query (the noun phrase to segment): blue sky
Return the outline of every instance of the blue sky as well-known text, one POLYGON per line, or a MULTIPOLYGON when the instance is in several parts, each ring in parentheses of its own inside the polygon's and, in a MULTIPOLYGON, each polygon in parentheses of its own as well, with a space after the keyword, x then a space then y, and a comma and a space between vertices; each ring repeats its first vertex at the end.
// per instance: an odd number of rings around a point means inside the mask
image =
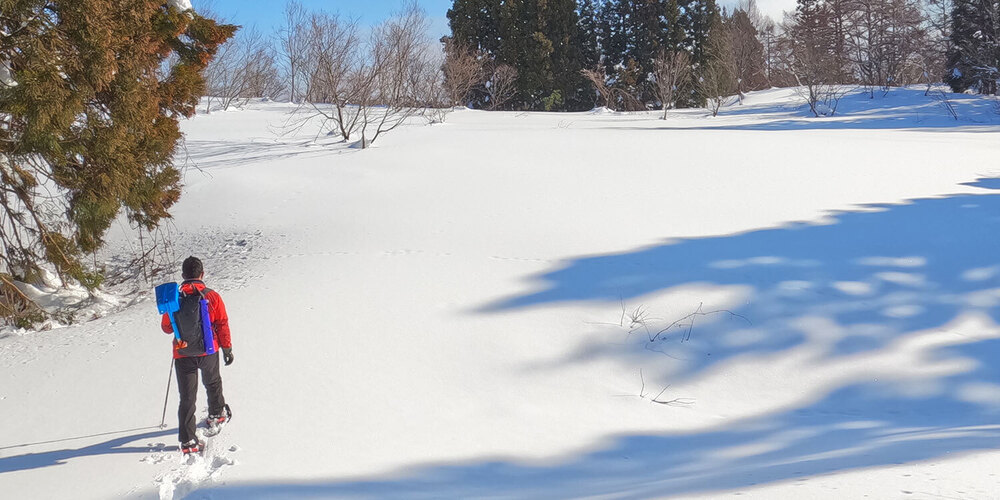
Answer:
MULTIPOLYGON (((196 10, 206 6, 229 22, 247 26, 255 26, 265 33, 273 31, 282 24, 282 16, 285 0, 192 0, 196 10)), ((352 18, 357 18, 362 25, 371 26, 390 16, 402 6, 402 0, 300 0, 308 10, 323 10, 352 18)), ((417 0, 426 11, 431 21, 431 33, 435 38, 449 33, 446 13, 452 4, 452 0, 417 0)), ((760 9, 780 22, 780 14, 783 9, 794 9, 795 0, 757 0, 760 9)), ((730 6, 735 4, 737 0, 722 0, 719 4, 730 6)))
MULTIPOLYGON (((283 23, 283 13, 286 2, 282 0, 193 0, 192 4, 196 10, 206 6, 229 22, 249 27, 254 25, 261 31, 267 33, 279 28, 283 23)), ((322 10, 359 20, 361 25, 370 26, 376 24, 400 9, 403 4, 402 0, 299 0, 309 10, 322 10)), ((432 35, 438 37, 449 33, 446 16, 446 12, 452 6, 452 0, 418 0, 419 4, 425 9, 431 22, 432 35)))

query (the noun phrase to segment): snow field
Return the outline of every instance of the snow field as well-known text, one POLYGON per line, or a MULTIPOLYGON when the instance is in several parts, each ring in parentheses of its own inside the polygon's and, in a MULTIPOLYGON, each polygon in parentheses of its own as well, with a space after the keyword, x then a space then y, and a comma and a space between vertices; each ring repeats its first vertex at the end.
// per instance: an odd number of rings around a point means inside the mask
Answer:
POLYGON ((180 464, 174 447, 176 390, 172 388, 166 430, 158 430, 170 347, 149 300, 80 326, 0 338, 0 489, 54 497, 108 498, 511 497, 717 498, 738 493, 754 498, 894 498, 917 494, 986 499, 997 488, 988 471, 1000 433, 991 423, 997 386, 982 360, 1000 334, 994 315, 998 259, 988 238, 997 205, 987 183, 1000 145, 990 102, 955 95, 963 121, 956 122, 920 89, 899 90, 885 97, 848 96, 833 118, 808 119, 792 90, 758 92, 713 120, 698 110, 676 111, 664 122, 656 114, 453 112, 444 125, 404 127, 362 152, 306 131, 292 138, 273 135, 289 106, 264 102, 244 111, 214 112, 185 123, 189 164, 173 230, 178 256, 203 255, 208 285, 221 293, 230 313, 236 363, 222 370, 227 399, 237 416, 202 463, 180 464), (648 335, 699 309, 733 311, 697 317, 651 341, 648 335), (287 423, 306 416, 309 432, 293 431, 287 423))

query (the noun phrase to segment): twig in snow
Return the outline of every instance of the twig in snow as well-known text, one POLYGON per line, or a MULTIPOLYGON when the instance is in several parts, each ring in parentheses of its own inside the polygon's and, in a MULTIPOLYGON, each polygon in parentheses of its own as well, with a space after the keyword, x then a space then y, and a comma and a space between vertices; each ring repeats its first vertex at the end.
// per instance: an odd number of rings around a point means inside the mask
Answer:
POLYGON ((626 307, 623 299, 620 295, 621 313, 620 326, 624 328, 624 320, 626 312, 626 307))
POLYGON ((651 402, 663 405, 672 406, 689 406, 694 404, 696 400, 689 398, 677 398, 667 401, 662 401, 655 399, 651 400, 651 402))
MULTIPOLYGON (((668 384, 658 393, 656 397, 650 399, 650 402, 670 406, 688 406, 694 404, 695 400, 690 398, 676 398, 671 400, 665 401, 659 399, 666 390, 671 387, 672 384, 668 384)), ((642 369, 638 372, 640 373, 641 387, 639 397, 646 400, 645 389, 645 384, 642 369)))
POLYGON ((687 320, 692 320, 688 326, 688 330, 685 334, 681 341, 686 341, 690 340, 691 331, 693 330, 693 318, 700 316, 705 316, 722 313, 726 313, 733 317, 736 317, 742 319, 752 326, 752 323, 749 319, 741 315, 725 309, 705 312, 702 312, 702 308, 703 304, 699 304, 698 309, 694 312, 675 321, 659 331, 650 338, 650 343, 654 341, 662 334, 681 323, 687 320))

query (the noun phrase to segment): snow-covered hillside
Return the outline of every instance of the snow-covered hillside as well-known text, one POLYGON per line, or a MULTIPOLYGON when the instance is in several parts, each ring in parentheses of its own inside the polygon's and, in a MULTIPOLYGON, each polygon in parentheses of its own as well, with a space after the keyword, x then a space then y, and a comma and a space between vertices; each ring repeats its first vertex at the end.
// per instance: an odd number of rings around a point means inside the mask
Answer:
MULTIPOLYGON (((169 364, 170 337, 162 334, 149 289, 120 311, 78 326, 0 337, 0 491, 3 498, 604 498, 947 498, 997 498, 1000 460, 1000 239, 1000 116, 989 98, 950 95, 958 121, 941 101, 916 88, 845 96, 834 117, 813 119, 792 89, 757 92, 711 119, 704 110, 681 110, 660 121, 657 113, 494 113, 457 110, 444 124, 403 126, 363 152, 310 130, 279 136, 289 105, 259 102, 242 111, 214 112, 186 122, 186 190, 172 222, 177 255, 203 257, 208 285, 221 293, 229 310, 236 362, 222 370, 226 396, 236 416, 201 461, 184 464, 176 447, 176 388, 171 387, 166 430, 159 427, 169 364)), ((110 245, 109 260, 133 243, 120 236, 110 245)))

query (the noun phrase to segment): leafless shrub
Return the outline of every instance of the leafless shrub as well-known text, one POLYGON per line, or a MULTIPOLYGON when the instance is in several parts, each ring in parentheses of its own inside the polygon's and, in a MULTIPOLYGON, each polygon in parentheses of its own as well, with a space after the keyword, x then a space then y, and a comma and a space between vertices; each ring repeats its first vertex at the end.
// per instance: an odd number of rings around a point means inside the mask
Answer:
POLYGON ((363 73, 362 79, 371 83, 370 90, 360 104, 361 114, 361 148, 366 148, 383 134, 393 130, 423 111, 421 107, 426 105, 425 80, 428 74, 429 57, 426 36, 428 22, 425 12, 415 3, 410 3, 398 14, 373 30, 370 45, 371 49, 370 58, 371 62, 363 73))
POLYGON ((947 93, 940 89, 934 96, 942 105, 946 110, 955 120, 959 119, 957 112, 953 104, 949 98, 947 93))
POLYGON ((286 4, 284 14, 285 23, 278 35, 277 41, 279 51, 287 71, 286 79, 290 102, 296 102, 300 95, 299 91, 305 76, 305 66, 309 52, 311 37, 309 16, 300 2, 292 0, 286 4))
POLYGON ((442 66, 443 78, 443 87, 448 99, 448 106, 464 105, 472 88, 482 83, 484 76, 483 64, 481 58, 467 47, 448 37, 444 39, 444 62, 442 66))
POLYGON ((452 108, 453 89, 447 87, 442 61, 435 57, 427 37, 428 21, 425 13, 417 4, 411 3, 389 20, 372 29, 367 41, 363 40, 356 23, 331 14, 319 13, 311 15, 306 33, 308 56, 302 64, 304 79, 304 101, 290 117, 283 128, 284 133, 296 132, 309 124, 320 123, 318 134, 339 135, 347 142, 360 135, 355 147, 366 148, 384 134, 395 129, 412 118, 422 116, 432 122, 440 122, 452 108))
POLYGON ((27 328, 44 320, 46 315, 39 307, 16 286, 11 276, 0 272, 0 324, 6 324, 21 328, 27 328))
POLYGON ((727 54, 721 54, 719 58, 710 59, 703 69, 700 77, 695 86, 699 94, 705 99, 707 106, 713 117, 717 116, 721 108, 734 90, 731 60, 727 54))
POLYGON ((208 110, 211 111, 212 100, 216 99, 220 102, 222 109, 226 110, 240 101, 244 103, 251 98, 275 98, 282 89, 275 59, 269 41, 257 30, 251 29, 245 31, 241 30, 237 36, 222 46, 205 71, 205 75, 208 94, 208 110))
POLYGON ((486 85, 489 101, 489 109, 494 110, 501 109, 514 95, 517 89, 516 85, 518 74, 517 69, 507 64, 500 64, 495 66, 489 79, 486 85))
POLYGON ((603 69, 591 70, 581 70, 581 74, 594 86, 598 93, 599 103, 614 111, 641 111, 647 108, 640 99, 625 90, 608 84, 605 74, 603 69))
POLYGON ((663 49, 654 61, 654 73, 657 96, 663 107, 663 119, 667 119, 667 110, 672 108, 675 103, 675 97, 683 86, 688 84, 688 80, 690 76, 690 60, 688 54, 683 51, 670 52, 663 49))
POLYGON ((342 19, 338 16, 324 13, 315 13, 309 18, 309 28, 305 31, 308 49, 307 55, 301 62, 302 71, 305 78, 303 106, 309 110, 299 123, 306 122, 315 117, 320 118, 345 140, 350 140, 351 136, 362 125, 359 104, 367 98, 373 78, 365 66, 363 59, 361 43, 356 23, 342 19))
POLYGON ((611 88, 607 83, 603 67, 596 70, 586 69, 581 70, 581 75, 593 85, 598 94, 598 104, 606 107, 611 108, 613 100, 611 88))
POLYGON ((790 46, 788 51, 782 54, 785 58, 785 66, 792 77, 797 87, 796 92, 805 100, 814 116, 831 116, 835 111, 840 98, 846 93, 844 86, 831 83, 835 80, 835 73, 836 69, 831 58, 819 48, 803 41, 785 40, 790 46))
POLYGON ((847 57, 854 67, 859 82, 873 97, 876 87, 886 91, 892 86, 906 85, 916 80, 922 72, 919 49, 925 42, 926 31, 923 26, 923 17, 918 5, 911 0, 854 0, 851 4, 851 14, 846 30, 847 57))

